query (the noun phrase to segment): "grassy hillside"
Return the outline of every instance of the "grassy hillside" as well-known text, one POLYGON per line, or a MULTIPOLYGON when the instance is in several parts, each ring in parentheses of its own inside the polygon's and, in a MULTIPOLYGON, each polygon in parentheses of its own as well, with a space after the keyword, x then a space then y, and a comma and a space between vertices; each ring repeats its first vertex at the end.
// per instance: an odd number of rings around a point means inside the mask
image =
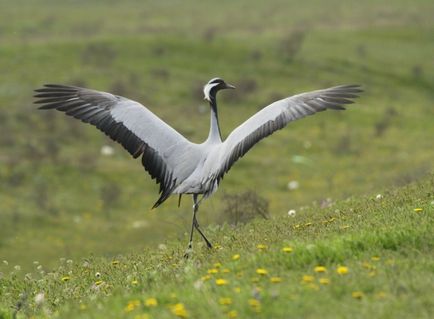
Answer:
POLYGON ((403 185, 427 175, 433 168, 433 88, 434 83, 432 1, 413 1, 410 7, 406 1, 353 1, 349 2, 297 1, 163 1, 41 1, 1 1, 0 21, 0 258, 29 271, 35 259, 47 266, 54 265, 59 257, 76 259, 93 254, 97 257, 131 253, 177 239, 184 241, 191 217, 191 200, 185 197, 181 207, 177 209, 175 197, 156 211, 149 210, 157 196, 157 187, 137 161, 95 129, 56 113, 36 111, 32 101, 32 90, 46 83, 74 84, 117 93, 140 101, 186 136, 199 143, 207 137, 209 121, 208 106, 204 103, 201 88, 211 77, 220 76, 239 88, 234 92, 224 92, 218 97, 223 136, 261 107, 279 98, 300 92, 343 83, 360 83, 366 91, 358 103, 345 112, 326 112, 295 123, 262 142, 234 166, 222 183, 219 192, 201 206, 199 220, 204 227, 224 220, 225 193, 239 193, 251 188, 268 201, 271 216, 284 216, 289 209, 362 194, 372 194, 392 185, 403 185), (105 144, 114 147, 114 156, 102 156, 100 150, 105 144), (287 189, 290 181, 299 182, 299 189, 287 189))
POLYGON ((353 197, 346 200, 330 203, 328 207, 310 206, 292 216, 283 215, 267 220, 258 220, 240 227, 221 226, 207 229, 210 239, 216 244, 212 252, 201 243, 196 243, 193 258, 186 260, 183 256, 187 236, 180 241, 172 241, 155 249, 147 249, 135 254, 128 254, 104 258, 97 256, 71 260, 61 259, 54 268, 35 262, 31 271, 26 274, 16 267, 3 263, 0 268, 3 275, 0 279, 0 318, 10 318, 14 311, 20 319, 26 316, 70 318, 284 318, 292 317, 309 318, 433 318, 434 304, 431 294, 434 283, 433 266, 434 232, 434 175, 420 181, 405 187, 387 190, 380 196, 353 197))

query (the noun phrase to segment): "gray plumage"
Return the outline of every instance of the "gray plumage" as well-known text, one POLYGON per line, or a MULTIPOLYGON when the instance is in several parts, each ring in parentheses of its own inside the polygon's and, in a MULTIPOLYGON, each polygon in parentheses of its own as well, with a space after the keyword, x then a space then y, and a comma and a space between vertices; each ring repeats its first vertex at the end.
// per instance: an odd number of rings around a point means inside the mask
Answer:
POLYGON ((236 161, 263 138, 284 127, 290 122, 327 109, 344 110, 344 105, 353 103, 353 99, 362 91, 358 85, 344 85, 300 94, 277 101, 262 109, 232 131, 225 141, 221 140, 217 111, 216 95, 219 90, 233 88, 218 77, 209 81, 204 88, 205 99, 210 102, 211 112, 211 125, 208 138, 201 144, 192 143, 145 107, 139 103, 120 96, 79 87, 51 84, 44 85, 44 87, 36 90, 36 103, 43 105, 39 109, 56 109, 95 126, 120 144, 135 158, 142 156, 142 163, 145 169, 160 186, 160 197, 154 205, 156 208, 172 194, 193 194, 194 204, 193 226, 198 230, 210 246, 209 242, 200 231, 195 217, 198 206, 197 195, 202 194, 204 199, 216 191, 220 181, 236 161))

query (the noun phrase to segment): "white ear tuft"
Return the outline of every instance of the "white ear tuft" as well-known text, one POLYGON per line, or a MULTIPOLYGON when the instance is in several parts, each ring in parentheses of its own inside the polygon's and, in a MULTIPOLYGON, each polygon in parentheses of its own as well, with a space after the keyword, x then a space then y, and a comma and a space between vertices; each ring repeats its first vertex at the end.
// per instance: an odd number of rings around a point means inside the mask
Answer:
POLYGON ((210 103, 211 101, 210 93, 212 88, 220 84, 220 83, 209 83, 205 85, 203 90, 204 94, 204 99, 209 101, 210 103))

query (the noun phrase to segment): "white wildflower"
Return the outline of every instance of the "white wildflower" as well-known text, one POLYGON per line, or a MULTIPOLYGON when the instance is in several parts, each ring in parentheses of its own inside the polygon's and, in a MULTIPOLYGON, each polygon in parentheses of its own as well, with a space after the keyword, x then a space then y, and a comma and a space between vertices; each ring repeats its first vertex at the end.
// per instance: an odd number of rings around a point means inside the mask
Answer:
POLYGON ((38 305, 38 306, 43 304, 45 300, 45 296, 43 292, 36 294, 35 298, 34 299, 36 305, 38 305))
POLYGON ((132 222, 131 227, 135 229, 144 228, 148 227, 149 225, 148 221, 144 220, 137 220, 132 222))
POLYGON ((203 280, 198 280, 196 281, 195 281, 193 285, 196 290, 201 290, 203 288, 203 284, 204 284, 203 280))
POLYGON ((376 197, 377 200, 379 200, 383 199, 383 195, 381 194, 377 194, 376 197))
POLYGON ((288 216, 291 217, 295 217, 296 213, 296 210, 292 209, 288 211, 288 216))
POLYGON ((101 155, 106 156, 112 156, 114 154, 114 150, 113 147, 112 147, 108 145, 103 145, 105 146, 102 146, 100 151, 101 155))
POLYGON ((299 188, 299 182, 295 180, 291 181, 290 181, 287 186, 289 190, 294 190, 299 188))

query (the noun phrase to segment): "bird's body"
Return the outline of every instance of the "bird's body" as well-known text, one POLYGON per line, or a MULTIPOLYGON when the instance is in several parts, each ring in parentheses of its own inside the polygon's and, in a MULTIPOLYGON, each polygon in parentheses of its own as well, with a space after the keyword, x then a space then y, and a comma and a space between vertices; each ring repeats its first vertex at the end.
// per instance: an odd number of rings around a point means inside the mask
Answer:
POLYGON ((189 247, 191 248, 193 228, 197 229, 210 247, 211 245, 199 228, 196 217, 199 202, 198 195, 203 195, 202 199, 208 197, 216 191, 223 176, 241 156, 262 139, 285 126, 290 122, 327 109, 343 110, 342 105, 353 103, 352 98, 356 98, 361 91, 358 85, 346 85, 300 94, 277 101, 262 109, 232 131, 224 142, 221 137, 218 119, 216 96, 218 90, 234 88, 219 78, 214 78, 207 83, 204 88, 205 99, 209 101, 211 110, 210 123, 210 131, 207 139, 201 144, 192 143, 145 107, 139 103, 113 94, 78 87, 50 84, 36 91, 37 103, 42 104, 41 109, 56 109, 95 126, 120 144, 135 158, 142 156, 142 165, 160 185, 160 197, 154 205, 156 208, 172 194, 193 194, 194 205, 192 229, 189 247))

